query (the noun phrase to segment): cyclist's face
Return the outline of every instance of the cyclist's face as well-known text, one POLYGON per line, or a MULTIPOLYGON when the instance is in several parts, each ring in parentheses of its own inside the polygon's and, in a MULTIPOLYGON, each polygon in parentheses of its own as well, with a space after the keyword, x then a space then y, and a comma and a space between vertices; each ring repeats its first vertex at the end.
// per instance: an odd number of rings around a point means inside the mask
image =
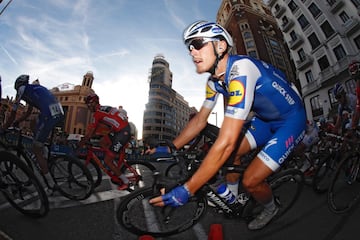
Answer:
POLYGON ((206 72, 213 66, 216 59, 213 46, 211 42, 207 42, 198 50, 194 48, 190 49, 189 50, 196 68, 196 72, 198 73, 202 73, 206 72))
POLYGON ((87 103, 87 106, 90 111, 95 112, 96 110, 96 106, 97 104, 94 100, 93 102, 87 103))

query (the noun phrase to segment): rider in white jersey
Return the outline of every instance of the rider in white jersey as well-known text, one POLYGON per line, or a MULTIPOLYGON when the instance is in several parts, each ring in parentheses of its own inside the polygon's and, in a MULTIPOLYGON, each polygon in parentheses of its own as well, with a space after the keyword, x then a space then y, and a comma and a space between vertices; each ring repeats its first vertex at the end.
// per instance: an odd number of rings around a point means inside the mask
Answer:
MULTIPOLYGON (((251 150, 260 147, 260 151, 245 171, 242 184, 247 191, 260 203, 264 205, 264 211, 248 224, 249 229, 259 229, 265 226, 279 211, 274 201, 271 189, 264 180, 281 166, 294 148, 303 139, 306 121, 305 110, 301 98, 294 85, 287 81, 285 76, 281 71, 262 61, 246 56, 232 56, 228 54, 233 44, 232 38, 226 30, 218 24, 204 21, 198 21, 189 26, 184 33, 184 41, 187 46, 198 73, 210 72, 210 76, 206 88, 206 98, 199 112, 189 122, 177 138, 173 142, 174 148, 179 149, 200 133, 205 126, 219 95, 224 95, 225 110, 224 119, 217 139, 204 159, 200 167, 184 185, 174 188, 167 194, 151 199, 150 203, 159 206, 170 205, 175 207, 185 204, 192 195, 215 174, 235 150, 236 152, 234 163, 239 165, 242 156, 251 150), (244 138, 237 144, 243 128, 247 130, 244 138), (250 121, 246 121, 251 111, 253 115, 250 121)), ((227 175, 227 179, 232 191, 237 191, 239 174, 232 173, 227 175)))

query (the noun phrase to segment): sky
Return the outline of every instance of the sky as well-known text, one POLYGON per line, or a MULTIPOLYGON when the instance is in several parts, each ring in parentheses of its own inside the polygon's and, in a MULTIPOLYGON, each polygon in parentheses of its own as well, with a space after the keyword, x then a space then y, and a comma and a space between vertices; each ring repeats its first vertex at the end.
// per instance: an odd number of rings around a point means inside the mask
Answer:
MULTIPOLYGON (((154 57, 158 54, 162 54, 169 63, 173 76, 173 89, 183 96, 190 106, 195 106, 199 111, 205 96, 205 85, 208 74, 197 74, 194 65, 182 39, 183 32, 187 26, 198 20, 216 21, 216 16, 222 0, 104 0, 100 1, 90 0, 13 0, 0 16, 0 74, 2 78, 3 97, 16 95, 13 83, 20 74, 30 74, 30 81, 38 79, 42 85, 50 89, 64 83, 70 83, 81 86, 83 76, 89 71, 93 72, 95 80, 92 87, 99 96, 101 105, 108 105, 116 107, 122 105, 128 113, 129 120, 135 124, 138 130, 138 139, 142 136, 143 113, 148 99, 149 84, 148 78, 154 57)), ((217 114, 210 115, 209 122, 220 125, 223 117, 222 104, 220 100, 214 110, 217 114)), ((3 0, 0 6, 0 10, 10 1, 3 0)))

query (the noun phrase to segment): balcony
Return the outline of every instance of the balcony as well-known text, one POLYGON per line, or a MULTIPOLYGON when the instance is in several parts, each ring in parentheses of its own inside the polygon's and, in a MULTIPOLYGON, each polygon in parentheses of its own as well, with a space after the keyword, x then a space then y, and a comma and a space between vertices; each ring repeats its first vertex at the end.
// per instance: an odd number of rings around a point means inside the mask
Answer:
POLYGON ((284 32, 288 32, 290 28, 294 25, 294 21, 291 19, 289 19, 287 23, 283 23, 281 26, 281 30, 284 32))
POLYGON ((276 18, 280 18, 285 11, 286 10, 285 7, 281 6, 279 8, 275 10, 274 15, 276 18))
POLYGON ((302 37, 300 35, 296 34, 296 39, 291 39, 293 40, 289 41, 289 47, 292 51, 293 50, 300 46, 304 41, 302 37))
POLYGON ((337 13, 342 6, 344 5, 344 1, 342 0, 329 0, 327 1, 330 7, 330 12, 333 14, 337 13))
POLYGON ((301 91, 304 97, 305 96, 306 96, 311 93, 317 90, 318 88, 319 90, 319 86, 316 80, 311 82, 310 82, 303 86, 301 90, 301 91))
POLYGON ((348 36, 348 37, 357 31, 360 27, 360 23, 358 19, 351 17, 348 21, 343 24, 342 25, 342 26, 344 30, 344 35, 348 36))
POLYGON ((309 56, 311 55, 306 54, 304 59, 302 60, 297 60, 296 63, 296 68, 300 71, 304 70, 307 67, 311 65, 313 61, 313 57, 309 56))

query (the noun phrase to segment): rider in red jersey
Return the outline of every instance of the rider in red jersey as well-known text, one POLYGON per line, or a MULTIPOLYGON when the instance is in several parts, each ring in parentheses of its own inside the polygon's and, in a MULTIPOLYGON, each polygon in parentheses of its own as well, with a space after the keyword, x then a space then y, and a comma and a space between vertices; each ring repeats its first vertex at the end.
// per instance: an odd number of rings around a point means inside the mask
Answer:
POLYGON ((83 139, 79 142, 79 146, 83 146, 91 137, 100 135, 101 137, 100 143, 102 147, 111 150, 105 152, 104 160, 108 167, 123 181, 123 185, 118 187, 119 190, 123 190, 128 188, 129 181, 114 164, 113 161, 117 154, 119 154, 127 144, 129 142, 131 135, 130 130, 131 132, 130 126, 127 119, 126 112, 113 107, 107 106, 101 106, 99 102, 99 97, 95 94, 91 94, 86 97, 85 101, 89 109, 93 114, 91 122, 87 127, 87 132, 83 139))

